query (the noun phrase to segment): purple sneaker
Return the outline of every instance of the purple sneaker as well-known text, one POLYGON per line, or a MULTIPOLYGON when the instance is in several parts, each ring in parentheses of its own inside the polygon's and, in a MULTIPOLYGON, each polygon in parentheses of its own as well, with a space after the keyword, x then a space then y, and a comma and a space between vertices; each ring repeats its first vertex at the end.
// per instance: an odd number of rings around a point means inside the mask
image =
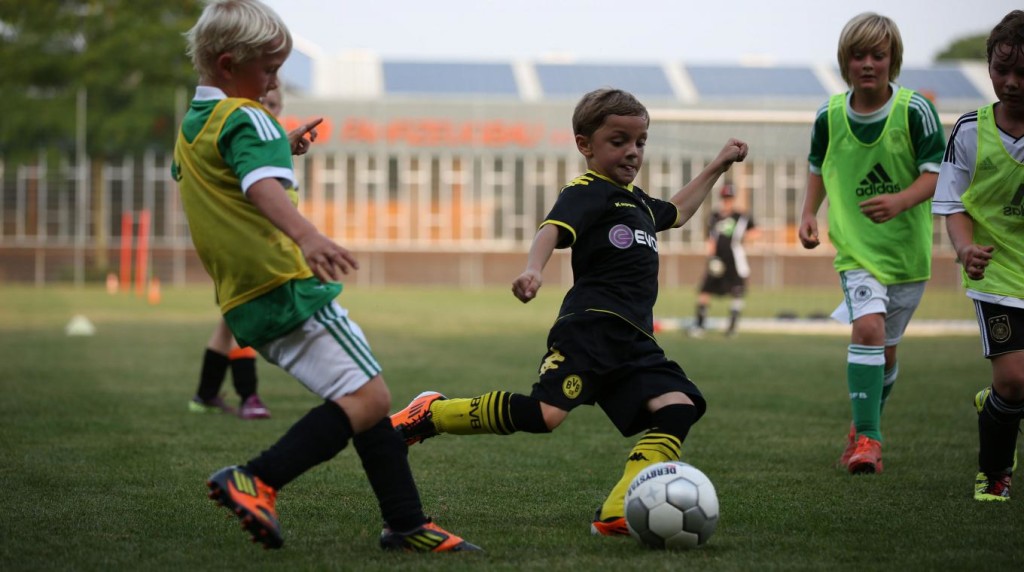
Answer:
POLYGON ((202 399, 197 395, 190 400, 188 406, 189 411, 193 413, 203 414, 212 413, 224 413, 235 414, 235 409, 229 405, 219 396, 206 400, 202 399))
POLYGON ((267 419, 271 416, 267 407, 263 404, 258 395, 253 394, 244 400, 238 413, 240 418, 249 420, 256 419, 267 419))

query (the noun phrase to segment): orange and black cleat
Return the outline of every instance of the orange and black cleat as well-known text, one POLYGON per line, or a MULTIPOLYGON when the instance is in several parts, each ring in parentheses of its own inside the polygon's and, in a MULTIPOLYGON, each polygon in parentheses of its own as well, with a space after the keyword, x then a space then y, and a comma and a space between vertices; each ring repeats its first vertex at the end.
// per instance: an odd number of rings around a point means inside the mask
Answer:
POLYGON ((385 550, 394 550, 410 552, 448 552, 481 551, 481 548, 464 540, 458 536, 444 530, 429 520, 426 523, 417 528, 405 533, 393 531, 387 528, 382 531, 380 539, 380 547, 385 550))
POLYGON ((407 407, 391 416, 392 425, 409 447, 413 445, 438 434, 433 422, 430 407, 434 402, 446 399, 443 394, 433 391, 426 391, 414 398, 407 407))
POLYGON ((230 466, 217 471, 208 479, 209 497, 232 512, 241 519, 242 527, 252 536, 252 541, 262 543, 265 548, 279 549, 283 544, 283 538, 275 508, 276 490, 265 484, 258 478, 242 467, 230 466))

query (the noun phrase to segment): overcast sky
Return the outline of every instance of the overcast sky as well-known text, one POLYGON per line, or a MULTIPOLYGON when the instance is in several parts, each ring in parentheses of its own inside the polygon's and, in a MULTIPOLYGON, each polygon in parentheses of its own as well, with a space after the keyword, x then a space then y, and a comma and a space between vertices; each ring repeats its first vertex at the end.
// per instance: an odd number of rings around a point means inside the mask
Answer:
POLYGON ((504 0, 264 0, 282 16, 294 35, 318 47, 327 56, 351 50, 366 50, 384 58, 480 60, 567 58, 577 61, 600 61, 736 63, 759 61, 782 64, 834 63, 839 31, 852 16, 864 11, 875 11, 895 19, 905 43, 904 65, 926 65, 956 38, 989 31, 1010 10, 1021 7, 1021 0, 899 0, 854 2, 829 0, 728 0, 723 2, 680 0, 504 0))

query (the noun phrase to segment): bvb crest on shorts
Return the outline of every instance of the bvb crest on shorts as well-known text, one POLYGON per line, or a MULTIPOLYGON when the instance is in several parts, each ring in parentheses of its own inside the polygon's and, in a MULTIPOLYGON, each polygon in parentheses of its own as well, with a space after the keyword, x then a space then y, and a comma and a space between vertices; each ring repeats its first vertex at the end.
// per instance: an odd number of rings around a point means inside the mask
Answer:
POLYGON ((988 331, 992 341, 999 343, 1005 343, 1011 336, 1011 330, 1007 314, 989 318, 987 322, 988 331))
POLYGON ((562 389, 565 396, 570 399, 576 399, 581 394, 583 382, 580 376, 574 374, 568 376, 563 380, 562 389))

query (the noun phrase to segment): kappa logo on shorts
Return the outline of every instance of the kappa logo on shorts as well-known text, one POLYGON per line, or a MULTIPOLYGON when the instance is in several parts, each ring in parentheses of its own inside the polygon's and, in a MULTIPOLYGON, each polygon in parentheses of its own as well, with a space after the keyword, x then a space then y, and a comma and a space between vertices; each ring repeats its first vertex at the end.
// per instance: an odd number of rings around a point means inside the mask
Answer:
POLYGON ((871 295, 871 289, 867 286, 863 285, 857 287, 854 291, 853 296, 854 300, 859 301, 864 301, 869 299, 871 295))
POLYGON ((544 359, 539 371, 541 375, 552 369, 558 369, 558 363, 562 362, 566 359, 559 351, 552 348, 544 359))
POLYGON ((1010 339, 1012 333, 1010 326, 1008 315, 990 317, 987 322, 989 334, 993 342, 1004 343, 1010 339))
POLYGON ((576 399, 581 394, 583 382, 581 378, 577 375, 573 374, 564 379, 562 385, 563 394, 570 399, 576 399))

